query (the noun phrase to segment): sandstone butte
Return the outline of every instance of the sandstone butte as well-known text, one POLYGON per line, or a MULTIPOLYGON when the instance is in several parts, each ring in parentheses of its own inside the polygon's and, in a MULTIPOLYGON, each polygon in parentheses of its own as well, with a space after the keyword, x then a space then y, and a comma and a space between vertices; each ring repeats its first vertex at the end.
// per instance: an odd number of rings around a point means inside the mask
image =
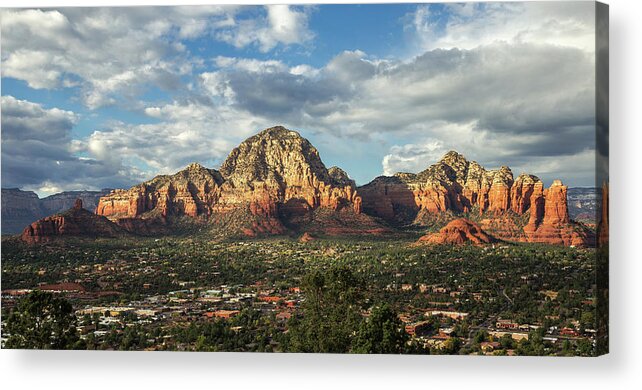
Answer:
POLYGON ((355 183, 341 169, 334 167, 327 169, 315 148, 297 132, 278 126, 263 131, 249 138, 233 149, 219 170, 209 169, 197 164, 191 164, 184 170, 170 176, 160 176, 126 190, 115 190, 100 199, 96 211, 98 215, 104 216, 128 229, 145 228, 147 220, 162 223, 170 216, 185 216, 212 222, 224 219, 224 215, 242 210, 255 218, 239 229, 246 235, 251 236, 259 234, 280 234, 286 231, 284 223, 292 219, 302 218, 321 208, 345 214, 361 214, 361 198, 357 195, 355 183))
POLYGON ((441 215, 468 213, 479 217, 481 227, 502 240, 533 242, 567 245, 594 245, 594 234, 582 226, 571 221, 568 214, 567 197, 567 187, 556 179, 548 190, 543 188, 543 183, 538 177, 523 173, 515 179, 510 168, 503 166, 496 170, 487 170, 474 161, 469 161, 459 153, 452 151, 445 154, 441 160, 418 174, 398 173, 391 177, 381 176, 364 186, 358 188, 364 212, 380 217, 394 224, 408 224, 423 225, 441 215), (530 216, 524 227, 519 223, 526 215, 530 216))
POLYGON ((421 237, 418 242, 421 244, 447 244, 460 245, 467 244, 480 245, 493 243, 499 241, 485 232, 484 232, 480 226, 473 222, 464 218, 460 218, 450 222, 437 233, 430 233, 421 237))
POLYGON ((117 234, 116 228, 136 234, 163 234, 171 231, 171 224, 178 220, 196 221, 219 227, 225 231, 249 236, 283 234, 291 231, 339 235, 350 234, 384 234, 391 230, 381 224, 400 226, 411 224, 424 225, 437 220, 441 225, 465 213, 478 222, 481 229, 502 240, 536 242, 566 245, 594 245, 595 234, 569 219, 565 186, 558 180, 545 190, 542 181, 534 175, 522 174, 515 179, 509 167, 489 170, 455 152, 449 152, 438 162, 419 174, 399 173, 391 177, 381 176, 359 189, 342 169, 335 167, 327 169, 315 148, 297 132, 277 126, 265 130, 249 138, 233 149, 218 171, 194 164, 173 175, 161 175, 126 190, 114 190, 99 199, 95 214, 115 223, 106 226, 103 220, 87 220, 85 224, 75 219, 74 212, 83 214, 79 217, 87 219, 82 208, 45 218, 29 226, 23 233, 23 240, 36 242, 47 236, 89 234, 111 236, 117 234), (83 231, 83 227, 102 230, 98 232, 83 231))
POLYGON ((126 234, 124 230, 104 217, 96 215, 89 211, 83 208, 82 199, 77 199, 72 208, 62 213, 49 216, 32 223, 24 229, 20 237, 21 240, 27 243, 43 243, 51 241, 57 238, 70 236, 91 237, 115 237, 122 236, 126 234))

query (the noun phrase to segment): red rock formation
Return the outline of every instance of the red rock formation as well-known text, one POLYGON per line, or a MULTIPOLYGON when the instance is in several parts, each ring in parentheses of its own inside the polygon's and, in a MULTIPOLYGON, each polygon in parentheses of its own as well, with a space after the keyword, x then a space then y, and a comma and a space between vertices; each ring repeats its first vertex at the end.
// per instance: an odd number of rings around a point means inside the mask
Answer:
POLYGON ((469 220, 461 218, 450 222, 437 233, 433 233, 422 236, 417 243, 432 244, 448 244, 457 245, 470 244, 479 245, 492 243, 498 240, 484 232, 480 226, 469 220))
POLYGON ((531 242, 545 243, 557 245, 578 246, 594 245, 594 236, 586 229, 582 229, 581 226, 571 223, 568 213, 567 196, 567 187, 563 185, 560 180, 555 180, 549 189, 542 191, 539 185, 534 188, 534 192, 532 197, 531 212, 528 224, 523 228, 526 235, 526 241, 531 242))
POLYGON ((326 169, 316 149, 296 132, 275 126, 249 138, 232 151, 221 167, 220 172, 194 164, 173 176, 161 176, 127 190, 116 190, 101 199, 97 208, 97 214, 106 216, 115 221, 128 221, 132 218, 139 218, 185 216, 216 222, 217 218, 209 218, 214 214, 219 215, 237 210, 246 210, 252 217, 246 218, 247 225, 241 229, 245 235, 278 234, 285 232, 284 222, 292 218, 308 215, 319 207, 336 211, 348 209, 353 213, 360 213, 362 200, 357 194, 354 182, 339 168, 326 169))
POLYGON ((62 237, 94 237, 98 236, 103 237, 114 237, 124 235, 123 230, 115 224, 103 217, 94 214, 82 208, 82 202, 79 198, 72 208, 63 213, 43 218, 31 224, 24 229, 21 236, 21 240, 29 244, 48 242, 54 239, 62 237))
POLYGON ((306 232, 300 237, 299 242, 304 243, 306 243, 315 240, 315 239, 310 233, 306 232))
POLYGON ((532 202, 532 198, 538 187, 541 192, 543 183, 536 176, 524 174, 521 174, 515 181, 510 191, 511 196, 510 205, 511 205, 510 209, 517 214, 524 214, 531 206, 532 202))
POLYGON ((488 206, 487 208, 480 204, 480 211, 504 212, 510 209, 511 189, 513 182, 513 177, 512 173, 508 167, 502 166, 500 170, 493 175, 493 180, 488 195, 488 206))
POLYGON ((429 225, 440 219, 438 215, 447 213, 456 214, 478 210, 484 217, 482 221, 484 228, 505 240, 544 242, 568 245, 591 245, 592 238, 584 232, 584 228, 570 221, 567 204, 567 188, 557 180, 545 192, 541 180, 535 176, 522 174, 515 180, 510 169, 504 166, 497 170, 486 170, 474 161, 470 162, 456 152, 449 152, 438 162, 419 174, 397 174, 391 177, 380 177, 357 190, 363 199, 363 208, 365 212, 395 223, 404 225, 408 224, 429 225), (529 223, 521 230, 520 216, 530 212, 529 223))
POLYGON ((563 185, 560 180, 554 180, 553 184, 548 189, 544 191, 545 204, 544 211, 544 218, 543 223, 548 225, 561 224, 565 224, 569 223, 570 217, 569 219, 567 200, 567 187, 563 185))
POLYGON ((213 206, 220 195, 220 185, 223 181, 218 172, 203 167, 198 164, 192 164, 185 169, 172 176, 163 175, 136 186, 128 190, 114 190, 108 195, 101 198, 98 204, 96 214, 105 216, 114 221, 124 218, 149 217, 145 214, 168 216, 173 215, 186 215, 192 217, 203 215, 207 216, 211 214, 213 206))
POLYGON ((222 185, 222 202, 228 205, 246 204, 253 201, 256 196, 255 188, 260 187, 260 197, 264 200, 268 198, 270 202, 279 205, 288 205, 292 212, 305 213, 320 207, 338 210, 349 205, 355 210, 359 210, 354 204, 357 195, 354 183, 343 171, 335 167, 327 170, 320 158, 318 152, 308 141, 295 132, 281 127, 276 127, 265 130, 246 140, 233 150, 221 167, 221 173, 225 181, 222 185))
POLYGON ((419 174, 400 173, 390 177, 380 177, 357 190, 363 199, 363 209, 367 212, 388 220, 394 220, 401 209, 416 215, 421 211, 429 213, 439 213, 450 211, 458 213, 472 211, 475 207, 482 213, 487 211, 502 212, 509 210, 511 202, 511 194, 513 183, 513 175, 508 167, 502 167, 498 170, 487 171, 476 162, 469 162, 461 155, 455 152, 449 152, 438 162, 419 174))

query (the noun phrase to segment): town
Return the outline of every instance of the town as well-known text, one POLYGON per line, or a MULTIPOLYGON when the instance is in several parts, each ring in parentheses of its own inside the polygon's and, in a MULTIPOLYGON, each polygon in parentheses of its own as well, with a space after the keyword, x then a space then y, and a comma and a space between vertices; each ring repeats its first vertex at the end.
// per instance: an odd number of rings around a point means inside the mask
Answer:
POLYGON ((238 351, 297 351, 292 329, 303 326, 300 317, 306 318, 306 305, 312 298, 306 276, 314 272, 328 274, 338 267, 349 270, 359 297, 353 304, 358 318, 367 320, 376 304, 386 304, 393 308, 405 335, 403 339, 410 353, 441 354, 530 355, 594 355, 596 339, 594 262, 595 250, 537 245, 450 246, 418 247, 398 238, 361 241, 346 239, 316 239, 304 242, 291 238, 280 238, 219 242, 204 239, 171 237, 131 241, 66 242, 63 246, 49 245, 36 251, 32 247, 3 243, 2 294, 3 314, 8 312, 33 290, 48 291, 71 302, 76 316, 80 348, 96 349, 238 351))

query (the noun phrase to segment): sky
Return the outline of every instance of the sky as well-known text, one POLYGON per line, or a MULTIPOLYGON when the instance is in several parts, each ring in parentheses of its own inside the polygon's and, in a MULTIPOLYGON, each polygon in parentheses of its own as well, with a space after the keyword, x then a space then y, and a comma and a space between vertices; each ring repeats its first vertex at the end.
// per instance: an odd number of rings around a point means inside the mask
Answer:
POLYGON ((65 190, 126 188, 160 174, 175 173, 193 161, 216 169, 239 142, 265 128, 280 125, 299 132, 316 146, 326 166, 341 166, 360 186, 383 174, 422 171, 452 149, 488 168, 510 165, 515 176, 525 171, 541 177, 547 186, 557 177, 569 186, 593 186, 595 181, 595 51, 594 2, 498 3, 350 5, 299 5, 8 9, 0 10, 1 38, 1 187, 17 187, 44 196, 65 190))

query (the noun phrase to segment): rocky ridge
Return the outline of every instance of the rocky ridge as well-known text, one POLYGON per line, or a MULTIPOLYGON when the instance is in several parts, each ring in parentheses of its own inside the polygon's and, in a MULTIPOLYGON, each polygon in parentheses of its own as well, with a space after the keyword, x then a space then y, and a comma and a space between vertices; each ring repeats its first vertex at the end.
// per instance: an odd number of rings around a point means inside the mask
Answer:
POLYGON ((493 243, 499 241, 488 234, 477 224, 465 218, 459 218, 450 222, 436 233, 430 233, 423 236, 418 240, 418 244, 443 244, 460 245, 467 244, 480 245, 493 243))
MULTIPOLYGON (((326 168, 315 148, 297 132, 277 126, 265 130, 249 138, 233 149, 218 171, 194 163, 174 175, 161 175, 126 190, 114 190, 99 199, 95 214, 107 218, 124 231, 146 235, 166 234, 188 224, 221 236, 240 235, 248 236, 309 233, 315 235, 384 234, 398 227, 408 226, 438 228, 462 217, 469 218, 452 226, 444 232, 449 237, 462 236, 473 242, 486 240, 483 235, 509 241, 539 242, 566 245, 592 245, 596 235, 570 219, 568 211, 567 188, 558 179, 546 190, 538 177, 521 173, 516 179, 508 166, 490 171, 452 150, 439 161, 418 174, 399 173, 389 177, 381 176, 359 189, 345 172, 337 167, 326 168)), ((53 219, 43 224, 56 235, 63 221, 53 219)), ((34 225, 26 236, 38 236, 39 225, 34 225)))
POLYGON ((356 215, 360 213, 361 198, 357 195, 354 181, 350 180, 345 172, 335 167, 327 169, 321 160, 318 151, 298 133, 278 126, 263 131, 249 138, 233 149, 219 171, 192 164, 182 171, 170 176, 160 176, 127 190, 116 190, 100 200, 97 209, 98 214, 124 226, 136 219, 160 218, 164 220, 173 216, 185 216, 215 224, 224 218, 224 214, 244 210, 250 215, 248 224, 239 228, 245 235, 270 234, 281 234, 286 232, 290 221, 310 214, 319 207, 334 211, 349 210, 356 215))
POLYGON ((83 204, 81 199, 77 199, 73 207, 62 213, 46 217, 32 223, 24 229, 20 237, 21 240, 29 244, 49 242, 58 238, 73 237, 117 237, 126 235, 125 230, 113 223, 106 218, 95 214, 83 208, 83 204))
POLYGON ((499 238, 507 240, 570 245, 592 245, 594 238, 587 230, 571 221, 568 214, 567 189, 559 180, 554 181, 550 188, 544 189, 543 182, 536 176, 522 173, 515 180, 511 169, 505 166, 495 170, 487 170, 474 161, 469 161, 459 153, 452 151, 445 154, 440 161, 418 174, 398 173, 391 177, 382 176, 357 189, 363 200, 363 210, 396 225, 414 224, 421 226, 434 217, 450 211, 454 215, 465 214, 480 220, 481 227, 499 238), (527 214, 531 217, 523 227, 519 225, 520 217, 527 214))

